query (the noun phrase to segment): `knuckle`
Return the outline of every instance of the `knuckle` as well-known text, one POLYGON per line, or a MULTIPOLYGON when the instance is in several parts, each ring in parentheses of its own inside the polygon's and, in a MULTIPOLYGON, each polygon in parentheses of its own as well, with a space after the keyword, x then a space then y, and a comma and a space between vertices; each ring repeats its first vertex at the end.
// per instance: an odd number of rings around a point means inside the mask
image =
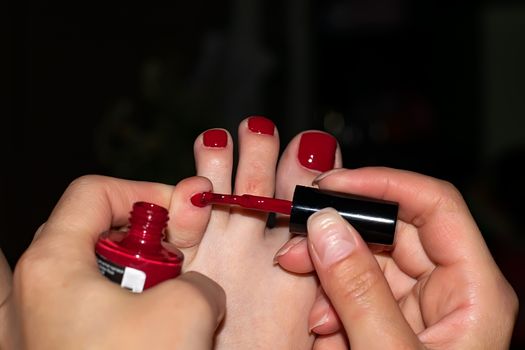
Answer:
POLYGON ((48 279, 50 269, 51 259, 40 253, 40 249, 34 248, 30 248, 25 252, 23 253, 17 262, 13 274, 15 286, 23 287, 21 289, 34 291, 45 284, 48 279))
POLYGON ((451 211, 455 211, 461 206, 464 201, 461 193, 457 187, 450 182, 443 180, 439 180, 440 188, 439 199, 440 197, 440 203, 446 210, 451 211))
POLYGON ((253 177, 255 178, 252 178, 248 181, 247 182, 245 186, 245 193, 256 195, 258 195, 264 192, 264 185, 262 179, 257 178, 253 177))
POLYGON ((75 179, 69 184, 68 189, 73 191, 78 190, 83 190, 87 188, 102 186, 105 184, 108 178, 104 176, 98 175, 94 175, 88 174, 90 175, 84 175, 79 177, 75 179))
POLYGON ((81 195, 85 195, 89 194, 90 197, 98 197, 99 199, 103 198, 104 194, 111 188, 115 186, 115 179, 107 176, 97 175, 93 175, 84 175, 77 178, 70 182, 63 195, 61 198, 61 201, 74 201, 77 196, 81 195))
POLYGON ((251 194, 256 195, 263 195, 271 191, 272 185, 268 180, 269 173, 267 163, 262 161, 254 160, 250 162, 247 168, 249 172, 247 176, 244 177, 243 193, 251 194))

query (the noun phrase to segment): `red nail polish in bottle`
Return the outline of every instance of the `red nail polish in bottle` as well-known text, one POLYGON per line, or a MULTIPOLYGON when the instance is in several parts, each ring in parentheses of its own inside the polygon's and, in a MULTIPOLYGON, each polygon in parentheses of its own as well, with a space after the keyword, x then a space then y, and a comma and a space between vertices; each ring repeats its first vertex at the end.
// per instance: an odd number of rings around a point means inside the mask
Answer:
POLYGON ((144 202, 135 202, 130 215, 130 223, 128 232, 112 230, 102 233, 96 244, 95 249, 97 260, 101 273, 111 280, 132 291, 138 293, 167 279, 174 278, 180 274, 183 258, 183 254, 174 246, 164 240, 164 231, 168 221, 168 211, 164 208, 155 204, 144 202))

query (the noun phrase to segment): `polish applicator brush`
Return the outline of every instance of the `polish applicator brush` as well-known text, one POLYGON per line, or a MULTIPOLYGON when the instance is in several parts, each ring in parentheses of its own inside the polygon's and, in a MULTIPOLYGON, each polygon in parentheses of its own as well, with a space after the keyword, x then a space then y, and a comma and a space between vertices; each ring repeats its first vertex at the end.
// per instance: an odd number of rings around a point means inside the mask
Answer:
POLYGON ((289 230, 293 233, 307 235, 307 221, 309 216, 322 209, 330 207, 334 209, 356 229, 367 243, 389 246, 393 245, 398 212, 398 203, 331 191, 321 190, 316 188, 296 185, 292 201, 251 195, 247 194, 241 195, 231 195, 208 192, 197 193, 190 199, 195 206, 202 207, 210 204, 223 205, 237 205, 247 209, 284 214, 290 216, 289 230))

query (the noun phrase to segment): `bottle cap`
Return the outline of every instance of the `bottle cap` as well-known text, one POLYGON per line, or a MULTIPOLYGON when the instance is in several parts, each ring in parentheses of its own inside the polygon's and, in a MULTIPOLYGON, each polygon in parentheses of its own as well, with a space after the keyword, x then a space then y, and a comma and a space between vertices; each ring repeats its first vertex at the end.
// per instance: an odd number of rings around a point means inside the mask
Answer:
POLYGON ((292 202, 292 208, 290 216, 290 233, 307 234, 307 221, 309 216, 322 209, 330 207, 338 211, 340 215, 348 221, 360 234, 365 242, 374 244, 387 245, 392 245, 394 242, 395 230, 398 212, 398 204, 394 202, 323 190, 311 187, 300 186, 296 186, 292 202))

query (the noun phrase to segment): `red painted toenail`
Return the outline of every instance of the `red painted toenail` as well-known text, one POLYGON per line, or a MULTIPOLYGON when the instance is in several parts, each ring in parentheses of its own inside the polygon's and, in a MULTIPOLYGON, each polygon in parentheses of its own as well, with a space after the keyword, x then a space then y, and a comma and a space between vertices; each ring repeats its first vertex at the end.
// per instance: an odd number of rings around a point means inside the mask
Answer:
POLYGON ((248 123, 248 127, 252 132, 262 134, 270 135, 274 135, 274 124, 270 119, 260 116, 253 116, 249 118, 248 123))
POLYGON ((203 144, 208 147, 210 147, 223 148, 227 146, 228 139, 226 131, 221 129, 211 129, 206 131, 205 131, 203 135, 203 144))
POLYGON ((330 170, 333 168, 335 160, 335 153, 337 146, 337 142, 335 138, 327 133, 317 132, 307 132, 302 134, 299 147, 298 158, 301 164, 306 167, 313 170, 317 170, 322 172, 330 170))

